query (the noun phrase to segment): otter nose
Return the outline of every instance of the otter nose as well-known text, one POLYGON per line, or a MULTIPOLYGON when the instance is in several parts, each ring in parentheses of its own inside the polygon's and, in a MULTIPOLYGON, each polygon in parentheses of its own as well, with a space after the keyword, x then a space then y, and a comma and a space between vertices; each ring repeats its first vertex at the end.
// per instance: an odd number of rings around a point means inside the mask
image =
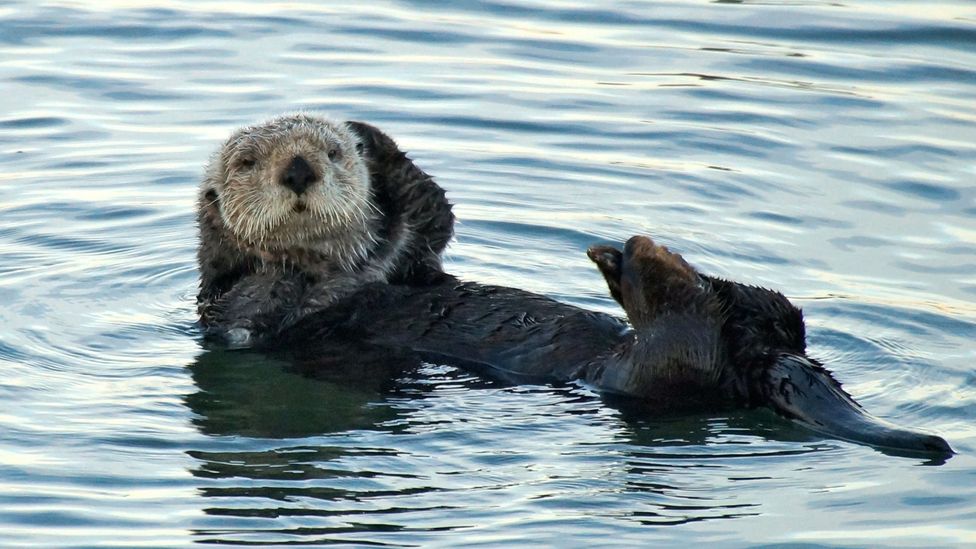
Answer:
POLYGON ((286 169, 282 181, 283 185, 289 188, 299 195, 303 194, 305 190, 315 182, 316 178, 315 172, 305 159, 300 156, 295 156, 286 169))

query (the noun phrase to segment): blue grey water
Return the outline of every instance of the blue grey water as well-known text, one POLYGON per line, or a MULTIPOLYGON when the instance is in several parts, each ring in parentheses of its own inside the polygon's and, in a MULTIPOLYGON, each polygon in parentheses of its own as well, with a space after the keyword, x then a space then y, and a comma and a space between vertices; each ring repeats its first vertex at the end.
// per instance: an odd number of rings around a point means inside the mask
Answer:
POLYGON ((179 547, 195 545, 549 546, 572 547, 790 544, 826 546, 960 546, 976 543, 976 7, 972 2, 822 1, 421 2, 380 0, 364 3, 175 1, 155 7, 133 0, 6 1, 0 5, 0 541, 3 547, 179 547), (898 456, 823 437, 760 410, 634 417, 604 403, 584 387, 503 386, 445 365, 432 364, 392 384, 301 378, 263 355, 205 350, 195 325, 194 190, 208 156, 234 127, 297 108, 371 122, 391 133, 448 191, 460 220, 445 265, 463 278, 528 288, 580 306, 617 311, 583 252, 587 245, 646 233, 681 252, 702 271, 782 290, 806 310, 811 349, 867 408, 881 417, 944 435, 959 453, 945 462, 898 456))

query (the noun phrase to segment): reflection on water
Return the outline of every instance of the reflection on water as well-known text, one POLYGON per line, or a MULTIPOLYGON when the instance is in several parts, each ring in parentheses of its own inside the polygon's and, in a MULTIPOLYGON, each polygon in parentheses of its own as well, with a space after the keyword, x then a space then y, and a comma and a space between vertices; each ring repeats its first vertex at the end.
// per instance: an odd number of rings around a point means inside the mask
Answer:
MULTIPOLYGON (((386 443, 374 446, 350 445, 344 433, 367 430, 377 431, 376 442, 429 432, 439 421, 466 420, 430 412, 420 393, 476 391, 486 383, 450 369, 430 366, 414 380, 405 379, 383 392, 360 387, 364 380, 355 374, 344 383, 329 383, 284 371, 290 369, 244 353, 209 352, 190 367, 200 391, 185 398, 199 428, 211 435, 278 439, 258 450, 187 452, 200 463, 192 471, 193 475, 213 482, 200 487, 207 515, 235 519, 234 528, 201 528, 194 533, 205 542, 245 542, 299 535, 304 543, 400 544, 383 540, 382 534, 418 531, 433 532, 475 528, 478 523, 467 519, 454 522, 442 519, 436 528, 417 529, 414 517, 431 514, 464 517, 463 502, 471 492, 511 489, 510 481, 504 480, 506 463, 528 468, 525 456, 510 455, 493 443, 484 447, 503 456, 484 456, 482 465, 474 469, 423 451, 406 451, 399 445, 386 443), (485 477, 480 482, 466 486, 454 477, 473 474, 485 477), (281 517, 300 522, 300 526, 281 528, 281 517), (309 444, 331 434, 340 435, 326 444, 309 444), (306 437, 310 440, 296 443, 293 437, 306 437), (426 462, 439 463, 437 467, 422 466, 426 462), (405 469, 404 462, 417 464, 405 469)), ((681 417, 653 434, 638 427, 638 432, 664 443, 670 454, 633 456, 618 467, 623 474, 638 480, 626 483, 630 490, 655 493, 662 501, 659 508, 625 515, 643 522, 675 522, 739 516, 753 504, 713 505, 706 496, 686 505, 662 502, 680 498, 681 487, 645 481, 653 475, 660 479, 679 467, 646 463, 662 457, 666 461, 693 458, 673 452, 683 446, 702 444, 709 433, 707 418, 681 417)), ((590 415, 601 408, 595 397, 567 392, 564 403, 572 403, 571 415, 590 415)), ((455 433, 459 436, 479 438, 476 427, 455 433)), ((495 409, 482 413, 491 417, 495 409)))
POLYGON ((276 440, 260 448, 237 451, 187 451, 199 464, 191 470, 194 476, 212 481, 200 487, 199 495, 207 500, 201 509, 209 516, 234 519, 234 527, 199 528, 194 531, 199 541, 213 543, 271 541, 298 535, 304 543, 336 541, 371 545, 368 532, 400 532, 411 527, 399 523, 396 515, 430 509, 371 503, 413 495, 419 498, 437 489, 426 486, 422 475, 387 470, 384 465, 396 464, 400 451, 395 447, 368 447, 314 444, 325 435, 369 430, 396 433, 407 411, 385 400, 393 381, 352 371, 343 384, 314 379, 291 372, 294 368, 258 355, 214 351, 202 354, 190 368, 199 391, 186 397, 185 402, 195 415, 194 424, 211 436, 241 436, 276 440), (281 517, 301 523, 291 528, 281 526, 281 517))
MULTIPOLYGON (((287 538, 303 544, 332 543, 409 546, 427 543, 435 533, 480 529, 479 515, 465 502, 480 499, 490 508, 517 492, 533 487, 520 496, 554 515, 551 524, 559 524, 561 513, 635 525, 657 526, 762 516, 768 495, 741 492, 740 484, 776 484, 785 480, 763 466, 766 460, 791 460, 802 469, 802 460, 837 452, 838 446, 765 411, 656 412, 624 402, 608 403, 581 388, 513 387, 482 379, 449 367, 429 365, 384 370, 388 379, 366 363, 342 372, 331 371, 326 381, 306 362, 280 362, 254 353, 207 351, 189 366, 198 391, 184 398, 200 431, 215 437, 245 437, 253 442, 238 450, 189 450, 205 513, 214 520, 194 530, 197 541, 209 543, 277 543, 287 538), (601 471, 595 479, 560 468, 559 463, 569 461, 574 469, 594 467, 601 471), (586 429, 558 427, 581 421, 590 425, 592 438, 581 436, 586 429), (622 492, 638 503, 624 508, 613 502, 622 492), (548 448, 544 463, 535 459, 542 448, 548 448), (478 449, 464 456, 463 448, 478 449), (521 433, 535 433, 525 441, 521 433)), ((540 511, 519 508, 509 511, 519 516, 540 511)), ((539 541, 552 539, 549 531, 539 541)))
POLYGON ((326 381, 309 379, 292 373, 292 367, 266 356, 241 352, 206 351, 189 368, 198 392, 185 396, 185 404, 195 415, 193 422, 202 433, 213 435, 232 435, 265 438, 287 438, 372 428, 395 416, 393 410, 382 402, 382 385, 389 385, 393 380, 379 376, 363 374, 340 385, 326 381))
POLYGON ((7 546, 185 546, 197 543, 437 546, 748 545, 778 543, 960 547, 976 537, 975 480, 976 238, 976 14, 969 2, 611 2, 598 4, 380 1, 372 4, 223 2, 13 2, 0 6, 0 397, 0 530, 7 546), (463 278, 517 286, 605 312, 617 309, 583 251, 591 244, 646 232, 680 252, 705 272, 782 289, 805 309, 812 354, 824 360, 866 408, 888 420, 940 433, 961 453, 940 466, 820 437, 764 412, 717 410, 665 414, 621 408, 577 387, 505 386, 459 370, 352 347, 298 361, 202 348, 194 324, 194 187, 208 155, 235 126, 300 107, 373 123, 392 134, 448 191, 461 221, 445 265, 463 278))

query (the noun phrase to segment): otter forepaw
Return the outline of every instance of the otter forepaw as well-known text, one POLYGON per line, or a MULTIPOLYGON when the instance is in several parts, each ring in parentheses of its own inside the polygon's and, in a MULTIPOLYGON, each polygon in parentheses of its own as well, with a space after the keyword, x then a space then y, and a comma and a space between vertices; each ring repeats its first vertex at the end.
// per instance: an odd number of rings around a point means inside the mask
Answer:
POLYGON ((678 277, 697 281, 698 275, 694 268, 689 265, 680 254, 671 251, 665 246, 657 244, 647 236, 633 236, 626 242, 624 249, 622 263, 626 263, 629 271, 639 273, 643 276, 657 274, 663 278, 671 278, 678 277))
POLYGON ((587 251, 588 257, 595 263, 606 281, 612 297, 623 307, 623 304, 620 284, 623 256, 622 252, 613 246, 603 245, 593 245, 587 251))
POLYGON ((223 341, 228 347, 237 349, 250 347, 253 343, 253 332, 248 328, 240 327, 236 327, 228 330, 222 334, 223 341))

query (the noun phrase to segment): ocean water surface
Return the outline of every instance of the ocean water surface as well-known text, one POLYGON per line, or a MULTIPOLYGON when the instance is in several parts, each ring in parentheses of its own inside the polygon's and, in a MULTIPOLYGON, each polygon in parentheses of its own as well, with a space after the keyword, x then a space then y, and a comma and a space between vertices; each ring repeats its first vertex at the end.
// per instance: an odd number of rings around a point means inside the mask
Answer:
POLYGON ((976 543, 976 9, 972 2, 820 1, 420 2, 179 2, 10 0, 0 8, 0 547, 183 547, 199 544, 258 545, 631 547, 652 545, 965 546, 976 543), (521 287, 595 310, 618 311, 584 252, 588 245, 648 233, 708 273, 780 289, 805 310, 811 349, 871 413, 944 436, 958 453, 946 461, 904 457, 817 435, 761 410, 641 417, 608 405, 584 387, 505 386, 447 365, 430 364, 403 379, 305 379, 262 354, 205 349, 195 324, 195 194, 202 167, 223 138, 240 125, 298 108, 373 123, 388 132, 446 189, 460 219, 445 267, 464 278, 521 287))

